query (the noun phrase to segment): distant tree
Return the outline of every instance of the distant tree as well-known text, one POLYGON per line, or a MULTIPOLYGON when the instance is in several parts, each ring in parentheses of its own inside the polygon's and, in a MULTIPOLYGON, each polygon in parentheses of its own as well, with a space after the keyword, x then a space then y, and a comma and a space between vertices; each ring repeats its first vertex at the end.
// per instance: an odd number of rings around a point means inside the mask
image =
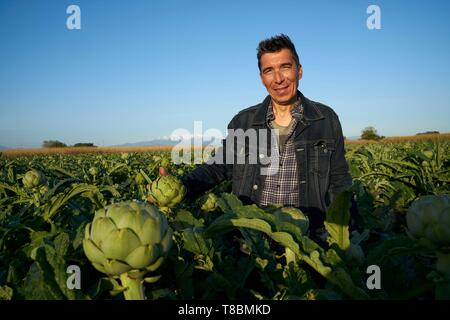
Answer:
POLYGON ((67 145, 66 144, 61 142, 57 140, 47 140, 43 142, 42 147, 45 148, 58 148, 67 147, 67 145))
POLYGON ((438 131, 428 131, 424 132, 418 133, 415 135, 419 135, 434 134, 440 134, 440 132, 438 131))
POLYGON ((378 135, 377 131, 374 127, 370 126, 371 127, 366 127, 363 131, 362 129, 361 139, 366 140, 380 140, 384 138, 384 136, 382 136, 378 135))
POLYGON ((72 146, 74 147, 97 147, 93 144, 95 143, 77 143, 72 146))

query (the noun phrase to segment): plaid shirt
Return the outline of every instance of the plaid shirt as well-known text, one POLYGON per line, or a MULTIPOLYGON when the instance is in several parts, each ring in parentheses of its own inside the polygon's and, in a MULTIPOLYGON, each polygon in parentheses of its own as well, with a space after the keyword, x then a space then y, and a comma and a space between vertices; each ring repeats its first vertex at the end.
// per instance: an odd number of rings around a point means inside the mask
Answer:
MULTIPOLYGON (((279 167, 276 168, 270 164, 267 175, 265 177, 264 187, 261 194, 260 205, 279 204, 286 206, 292 206, 297 207, 300 205, 299 200, 299 184, 297 170, 298 171, 292 132, 294 132, 297 124, 301 120, 303 112, 303 108, 300 102, 298 100, 291 111, 293 123, 287 137, 286 142, 281 154, 279 154, 278 138, 276 145, 273 146, 271 151, 278 155, 279 163, 275 164, 279 167)), ((268 126, 273 129, 272 121, 274 121, 275 117, 272 109, 272 105, 269 106, 266 118, 268 126)))

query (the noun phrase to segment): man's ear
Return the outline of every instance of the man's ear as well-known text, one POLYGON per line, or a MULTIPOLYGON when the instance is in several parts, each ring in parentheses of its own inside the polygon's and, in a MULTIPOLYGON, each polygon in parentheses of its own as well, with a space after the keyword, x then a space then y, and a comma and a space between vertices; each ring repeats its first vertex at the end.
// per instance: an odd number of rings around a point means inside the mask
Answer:
POLYGON ((298 66, 298 79, 300 80, 302 78, 303 72, 302 66, 300 63, 298 66))

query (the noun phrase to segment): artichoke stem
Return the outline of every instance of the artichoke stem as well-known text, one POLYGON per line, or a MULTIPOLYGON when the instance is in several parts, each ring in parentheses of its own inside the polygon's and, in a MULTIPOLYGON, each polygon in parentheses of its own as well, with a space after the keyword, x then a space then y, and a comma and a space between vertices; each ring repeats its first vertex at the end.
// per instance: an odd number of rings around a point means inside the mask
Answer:
POLYGON ((165 207, 161 206, 163 207, 159 207, 160 211, 164 213, 167 218, 170 218, 172 213, 172 211, 170 207, 165 207))
POLYGON ((145 300, 144 291, 143 280, 142 276, 134 277, 130 277, 128 273, 124 273, 120 275, 120 280, 122 285, 125 289, 124 294, 125 300, 145 300))

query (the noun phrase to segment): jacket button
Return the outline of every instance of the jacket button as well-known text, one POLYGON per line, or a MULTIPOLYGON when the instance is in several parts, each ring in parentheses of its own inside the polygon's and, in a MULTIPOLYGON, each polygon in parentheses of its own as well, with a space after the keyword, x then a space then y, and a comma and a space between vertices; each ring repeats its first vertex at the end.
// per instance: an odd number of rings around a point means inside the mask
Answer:
POLYGON ((254 184, 256 185, 253 185, 253 190, 257 190, 258 189, 258 185, 254 184))
POLYGON ((260 154, 259 157, 261 159, 265 158, 264 157, 264 154, 260 154))

